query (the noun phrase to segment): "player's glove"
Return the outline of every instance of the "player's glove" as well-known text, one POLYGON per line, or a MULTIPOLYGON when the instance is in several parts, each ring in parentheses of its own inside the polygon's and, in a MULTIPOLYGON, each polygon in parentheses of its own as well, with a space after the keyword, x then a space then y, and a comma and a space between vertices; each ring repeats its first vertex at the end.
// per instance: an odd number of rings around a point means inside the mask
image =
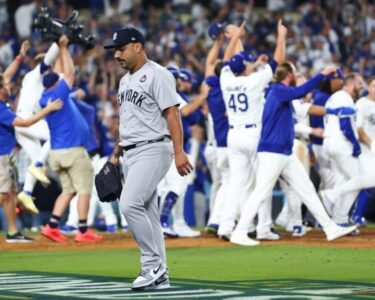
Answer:
POLYGON ((122 189, 121 175, 119 167, 108 161, 105 164, 98 174, 95 177, 95 185, 97 190, 98 196, 101 202, 109 202, 114 201, 120 198, 121 193, 122 189))
POLYGON ((358 157, 361 153, 361 148, 359 143, 354 143, 353 147, 352 156, 354 157, 358 157))

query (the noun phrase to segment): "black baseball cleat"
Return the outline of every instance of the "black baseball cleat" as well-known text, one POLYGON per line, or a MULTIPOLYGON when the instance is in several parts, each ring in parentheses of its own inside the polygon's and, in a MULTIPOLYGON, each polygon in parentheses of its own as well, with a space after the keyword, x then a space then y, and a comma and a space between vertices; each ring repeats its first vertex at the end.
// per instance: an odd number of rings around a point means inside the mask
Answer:
POLYGON ((9 243, 27 243, 35 241, 31 238, 23 235, 22 233, 18 232, 14 234, 12 234, 12 235, 8 233, 6 236, 6 242, 9 243))

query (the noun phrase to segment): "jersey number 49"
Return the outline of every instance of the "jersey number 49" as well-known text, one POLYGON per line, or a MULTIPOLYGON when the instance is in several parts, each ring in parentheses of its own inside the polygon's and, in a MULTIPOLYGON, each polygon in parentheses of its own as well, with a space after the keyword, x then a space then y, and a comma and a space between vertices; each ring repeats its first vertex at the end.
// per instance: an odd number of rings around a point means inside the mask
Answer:
POLYGON ((237 110, 244 112, 248 110, 248 108, 249 108, 247 95, 243 93, 238 93, 240 94, 231 94, 229 101, 229 108, 233 110, 236 114, 237 110))

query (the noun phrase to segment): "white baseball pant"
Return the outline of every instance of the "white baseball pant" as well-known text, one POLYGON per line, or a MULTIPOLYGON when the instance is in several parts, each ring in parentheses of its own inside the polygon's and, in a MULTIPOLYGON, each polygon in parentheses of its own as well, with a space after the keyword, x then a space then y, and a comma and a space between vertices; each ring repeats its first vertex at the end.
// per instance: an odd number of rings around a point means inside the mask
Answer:
MULTIPOLYGON (((346 141, 342 139, 336 139, 331 137, 324 140, 324 146, 331 160, 332 172, 333 170, 335 181, 335 187, 339 186, 359 174, 360 170, 359 158, 352 157, 352 146, 346 141)), ((348 223, 349 216, 349 212, 359 192, 360 191, 352 191, 343 195, 335 201, 333 206, 332 217, 335 222, 339 224, 348 223)))
MULTIPOLYGON (((50 134, 48 126, 46 120, 41 120, 27 128, 15 127, 15 135, 17 141, 25 151, 28 156, 33 163, 38 162, 46 163, 50 149, 50 134), (47 141, 41 146, 41 140, 47 141)), ((28 171, 25 176, 25 181, 24 186, 22 190, 32 192, 36 182, 36 180, 28 171)), ((31 117, 21 113, 20 117, 26 118, 31 117)))
POLYGON ((330 219, 316 193, 313 185, 305 171, 302 164, 294 154, 289 156, 275 153, 261 152, 258 155, 258 167, 256 172, 255 189, 246 203, 237 226, 236 231, 246 232, 251 224, 260 207, 272 194, 273 188, 279 176, 283 177, 295 191, 313 215, 318 221, 326 232, 337 225, 330 219))
MULTIPOLYGON (((260 133, 260 127, 244 128, 235 127, 230 129, 228 133, 229 175, 230 173, 230 186, 228 190, 229 195, 225 200, 219 226, 218 235, 230 235, 234 229, 236 217, 240 212, 242 214, 245 203, 254 187, 254 177, 257 164, 257 149, 260 133)), ((262 224, 272 224, 272 219, 269 220, 271 213, 266 211, 270 209, 270 203, 266 203, 264 207, 265 211, 260 212, 258 223, 263 228, 262 224), (265 220, 262 218, 264 217, 268 218, 265 220)), ((256 229, 252 222, 247 230, 252 231, 256 229)), ((269 200, 271 203, 271 196, 269 200)))

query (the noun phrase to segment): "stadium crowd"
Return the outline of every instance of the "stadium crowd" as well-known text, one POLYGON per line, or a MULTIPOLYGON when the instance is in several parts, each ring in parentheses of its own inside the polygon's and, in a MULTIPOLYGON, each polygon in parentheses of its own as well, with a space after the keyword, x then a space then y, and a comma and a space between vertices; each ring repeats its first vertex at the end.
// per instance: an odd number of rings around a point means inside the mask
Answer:
MULTIPOLYGON (((312 0, 308 1, 280 0, 257 1, 253 0, 220 0, 204 1, 182 0, 149 1, 135 0, 87 0, 77 4, 73 1, 51 0, 46 2, 53 17, 64 21, 74 8, 80 11, 79 22, 83 24, 85 34, 94 33, 95 45, 90 50, 78 44, 69 45, 69 51, 74 62, 75 76, 73 86, 77 93, 76 98, 81 99, 93 109, 95 114, 92 130, 95 146, 87 152, 98 161, 95 168, 99 168, 112 152, 118 137, 119 106, 117 100, 117 85, 124 73, 112 55, 104 51, 102 42, 112 38, 113 32, 125 25, 134 27, 146 36, 146 51, 149 58, 169 68, 179 83, 179 92, 194 103, 204 91, 200 87, 206 76, 206 62, 209 52, 215 45, 217 27, 213 28, 209 24, 233 24, 239 26, 245 20, 245 36, 242 40, 244 51, 254 58, 265 54, 271 59, 278 40, 278 19, 282 19, 287 32, 285 39, 286 60, 294 64, 300 75, 309 78, 330 64, 340 66, 343 76, 356 71, 365 81, 375 74, 375 4, 369 0, 358 1, 312 0)), ((166 192, 161 221, 167 237, 195 237, 201 234, 185 225, 184 214, 189 224, 206 226, 209 212, 214 207, 210 203, 210 187, 214 188, 215 179, 210 172, 206 154, 211 142, 209 130, 206 126, 207 109, 192 113, 188 107, 186 114, 181 110, 181 114, 186 119, 188 130, 185 135, 192 138, 186 143, 192 153, 196 168, 187 185, 180 191, 182 199, 187 192, 186 203, 166 192), (174 229, 169 226, 171 209, 174 205, 174 229)), ((40 33, 33 30, 32 22, 40 11, 42 1, 0 1, 0 68, 3 73, 15 60, 21 64, 10 82, 9 104, 16 112, 24 76, 34 68, 34 58, 38 53, 47 52, 52 43, 41 40, 40 33), (30 40, 30 48, 21 58, 18 54, 23 40, 30 40)), ((54 203, 61 191, 61 186, 57 174, 49 168, 47 181, 39 178, 33 190, 24 189, 29 167, 33 162, 18 144, 11 153, 18 172, 18 192, 28 201, 34 196, 37 210, 31 214, 22 206, 18 207, 18 228, 27 228, 37 232, 49 221, 54 203)), ((115 202, 106 206, 95 200, 100 208, 91 208, 88 218, 88 226, 115 233, 119 228, 127 229, 126 221, 119 212, 115 202)), ((61 218, 61 232, 77 232, 78 217, 72 204, 68 219, 61 218)), ((306 231, 286 223, 288 211, 277 220, 297 236, 303 235, 306 231)), ((0 229, 6 230, 6 219, 3 212, 0 216, 0 229)), ((224 42, 225 47, 219 47, 217 57, 223 57, 228 42, 224 42)), ((210 230, 216 232, 219 224, 208 222, 210 230)), ((367 85, 363 84, 362 95, 366 95, 367 85)), ((363 223, 363 211, 357 223, 363 223)), ((265 238, 277 239, 277 233, 265 238)))

